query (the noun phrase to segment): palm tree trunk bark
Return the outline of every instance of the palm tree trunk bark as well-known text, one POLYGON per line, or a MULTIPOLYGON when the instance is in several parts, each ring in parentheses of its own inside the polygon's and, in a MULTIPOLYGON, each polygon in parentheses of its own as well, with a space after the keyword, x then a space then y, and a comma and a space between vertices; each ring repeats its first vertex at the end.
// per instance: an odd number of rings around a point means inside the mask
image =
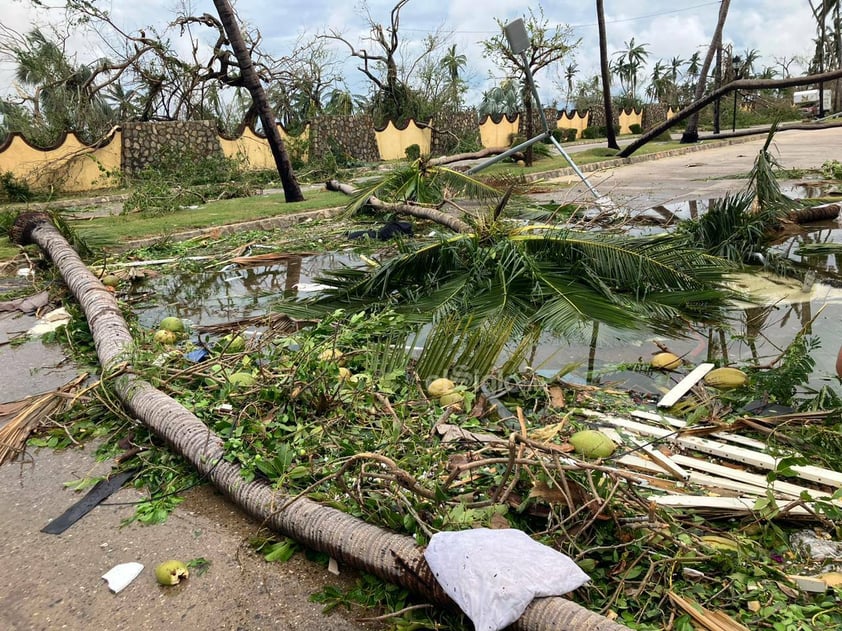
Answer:
MULTIPOLYGON (((697 102, 701 100, 705 92, 707 81, 707 76, 714 57, 717 51, 721 47, 722 33, 729 8, 730 0, 721 0, 717 23, 715 29, 711 42, 699 74, 694 96, 694 101, 697 102)), ((681 139, 681 143, 693 143, 698 141, 698 123, 699 115, 695 111, 690 118, 681 139)))
POLYGON ((276 120, 253 64, 250 54, 239 27, 235 12, 228 0, 214 0, 214 4, 237 59, 243 83, 251 95, 278 170, 281 179, 286 202, 304 201, 304 198, 292 167, 291 162, 277 127, 276 120))
MULTIPOLYGON (((55 264, 72 294, 80 304, 91 329, 104 378, 110 378, 122 403, 131 413, 195 466, 197 470, 237 506, 281 534, 288 536, 315 550, 328 554, 339 562, 362 570, 410 590, 434 604, 449 608, 456 607, 433 577, 423 557, 423 550, 411 537, 391 532, 305 498, 291 499, 260 481, 245 482, 239 465, 224 461, 223 441, 198 418, 178 403, 133 373, 130 364, 134 343, 115 299, 89 270, 45 213, 21 213, 10 232, 11 240, 20 244, 36 243, 55 264)), ((574 631, 623 631, 627 629, 562 597, 536 599, 512 628, 524 631, 548 631, 552 629, 568 629, 574 631)))
POLYGON ((613 114, 612 99, 610 89, 610 73, 608 60, 606 31, 604 13, 603 0, 596 0, 596 5, 598 22, 601 78, 605 119, 606 121, 606 131, 607 147, 612 149, 619 150, 620 148, 617 142, 613 124, 613 114))

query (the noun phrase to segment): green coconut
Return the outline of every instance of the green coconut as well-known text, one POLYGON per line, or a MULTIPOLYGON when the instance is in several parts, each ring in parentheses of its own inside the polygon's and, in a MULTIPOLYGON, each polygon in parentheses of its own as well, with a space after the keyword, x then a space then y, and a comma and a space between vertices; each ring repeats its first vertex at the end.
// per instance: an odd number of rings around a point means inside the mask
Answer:
POLYGON ((464 397, 462 393, 457 391, 452 391, 443 395, 439 398, 439 402, 441 406, 446 407, 454 405, 459 405, 463 403, 464 397))
POLYGON ((240 387, 246 387, 254 385, 256 381, 254 376, 250 373, 246 372, 237 372, 232 374, 228 377, 228 381, 233 385, 240 387))
POLYGON ((154 342, 164 345, 172 345, 176 343, 177 337, 175 333, 168 330, 162 329, 157 331, 154 335, 154 342))
POLYGON ((162 585, 169 586, 178 584, 181 580, 189 578, 189 570, 186 564, 177 560, 168 560, 158 565, 155 569, 155 574, 157 582, 162 585))
POLYGON ((185 328, 183 322, 179 317, 170 316, 162 319, 158 329, 170 331, 175 333, 179 333, 184 332, 185 328))
POLYGON ((101 278, 102 284, 108 287, 117 287, 120 282, 120 278, 113 274, 108 274, 101 278))
POLYGON ((589 458, 606 458, 612 455, 616 447, 615 443, 605 434, 598 430, 583 430, 573 434, 568 440, 578 454, 582 455, 589 458))
POLYGON ((229 334, 222 337, 220 341, 216 346, 217 352, 226 352, 235 353, 245 351, 246 341, 242 336, 229 334))

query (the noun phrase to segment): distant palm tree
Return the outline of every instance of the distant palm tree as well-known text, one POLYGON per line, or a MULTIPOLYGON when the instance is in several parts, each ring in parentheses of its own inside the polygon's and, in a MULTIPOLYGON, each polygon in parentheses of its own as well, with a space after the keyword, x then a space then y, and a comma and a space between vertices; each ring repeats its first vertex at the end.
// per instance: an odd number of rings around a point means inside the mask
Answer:
POLYGON ((457 54, 456 49, 456 43, 449 47, 447 51, 440 61, 440 65, 446 72, 448 80, 448 84, 447 91, 449 99, 454 108, 458 110, 461 104, 460 94, 464 83, 460 76, 460 71, 467 65, 467 57, 463 54, 457 54))
POLYGON ((347 90, 336 89, 332 90, 324 107, 325 113, 335 115, 349 115, 353 113, 354 109, 354 96, 347 90))
POLYGON ((632 99, 636 98, 638 83, 638 75, 649 54, 645 47, 649 44, 636 44, 634 36, 628 41, 624 43, 625 49, 615 53, 618 57, 615 67, 615 72, 624 84, 626 85, 627 91, 632 99))
POLYGON ((569 109, 569 106, 574 86, 573 82, 575 77, 578 72, 578 64, 574 61, 565 66, 564 71, 564 77, 566 81, 567 89, 567 93, 565 103, 565 109, 569 109))

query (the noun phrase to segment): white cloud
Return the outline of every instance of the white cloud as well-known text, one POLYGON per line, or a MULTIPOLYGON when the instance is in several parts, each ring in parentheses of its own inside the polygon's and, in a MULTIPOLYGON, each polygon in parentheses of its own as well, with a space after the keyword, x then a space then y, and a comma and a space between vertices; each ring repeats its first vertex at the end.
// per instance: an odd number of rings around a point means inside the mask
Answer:
MULTIPOLYGON (((698 49, 704 53, 715 25, 719 4, 709 0, 651 0, 641 6, 607 1, 606 16, 610 52, 618 50, 631 38, 648 45, 650 66, 657 60, 677 56, 685 59, 698 49)), ((489 62, 482 59, 478 42, 497 31, 496 18, 507 21, 519 16, 538 4, 529 0, 451 0, 447 4, 413 0, 403 7, 401 25, 405 37, 419 40, 440 26, 453 32, 453 41, 466 56, 475 78, 473 95, 488 85, 489 62)), ((252 0, 239 0, 235 5, 242 19, 260 29, 266 46, 272 54, 278 56, 288 53, 302 33, 314 34, 330 28, 341 30, 356 44, 369 32, 360 4, 341 0, 291 0, 281 3, 252 0)), ((815 29, 808 4, 802 0, 744 0, 732 4, 725 30, 724 41, 733 42, 736 51, 757 48, 763 57, 758 66, 774 64, 774 58, 809 54, 815 29)), ((575 25, 574 34, 583 40, 575 55, 582 77, 595 73, 598 66, 597 32, 595 10, 591 4, 545 3, 544 10, 548 21, 575 25)), ((175 17, 175 9, 183 4, 177 0, 146 0, 142 2, 115 2, 111 4, 112 16, 131 31, 154 23, 161 29, 175 17)), ((0 0, 0 10, 5 25, 22 33, 45 20, 43 12, 35 12, 29 3, 18 0, 0 0)), ((80 60, 89 60, 101 54, 101 48, 91 39, 77 36, 72 42, 77 48, 80 60)), ((395 0, 368 0, 370 14, 378 21, 387 22, 395 0)), ((353 89, 365 91, 364 79, 350 60, 346 65, 347 78, 353 89)), ((0 93, 8 93, 11 76, 9 65, 0 63, 0 93)), ((197 13, 209 10, 208 3, 186 2, 197 13)), ((347 55, 347 48, 337 46, 339 56, 347 55)), ((546 92, 550 78, 547 74, 542 81, 546 92)), ((60 21, 60 13, 52 12, 52 18, 60 21)))

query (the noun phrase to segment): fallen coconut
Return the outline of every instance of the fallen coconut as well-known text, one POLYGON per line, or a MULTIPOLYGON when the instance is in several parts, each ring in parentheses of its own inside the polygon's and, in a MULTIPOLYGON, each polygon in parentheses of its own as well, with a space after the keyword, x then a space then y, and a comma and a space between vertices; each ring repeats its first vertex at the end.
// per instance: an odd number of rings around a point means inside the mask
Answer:
POLYGON ((667 352, 662 352, 654 355, 649 364, 654 368, 660 370, 674 370, 681 365, 681 359, 673 353, 667 352))
POLYGON ((704 378, 704 383, 707 385, 717 389, 724 390, 736 388, 743 386, 748 382, 748 375, 737 368, 723 367, 710 371, 704 378))
POLYGON ((155 569, 155 574, 157 582, 162 585, 169 586, 178 584, 181 580, 189 578, 189 569, 183 562, 176 560, 168 560, 158 565, 155 569))
POLYGON ((434 398, 439 398, 452 392, 455 388, 454 382, 446 378, 439 378, 434 380, 428 385, 427 390, 429 395, 434 398))
POLYGON ((318 359, 322 361, 339 361, 343 359, 344 355, 340 350, 333 348, 331 349, 327 349, 323 351, 319 354, 318 359))
POLYGON ((164 345, 172 345, 176 343, 177 337, 175 333, 168 330, 163 329, 156 331, 153 338, 155 342, 164 345))
POLYGON ((454 405, 460 405, 463 403, 464 399, 463 393, 454 390, 443 395, 439 398, 439 402, 441 406, 446 407, 454 405))
POLYGON ((159 325, 159 329, 164 330, 170 331, 176 333, 182 333, 185 329, 183 322, 179 317, 169 316, 162 319, 159 325))
POLYGON ((219 352, 228 352, 233 353, 242 352, 245 348, 246 344, 245 340, 242 336, 229 334, 221 339, 219 343, 216 344, 215 349, 219 352))
POLYGON ((101 279, 101 283, 107 287, 117 287, 120 282, 120 278, 113 274, 109 274, 102 277, 101 279))
POLYGON ((583 430, 573 434, 567 441, 574 446, 575 452, 589 458, 606 458, 612 455, 616 447, 615 443, 605 434, 598 430, 583 430))

